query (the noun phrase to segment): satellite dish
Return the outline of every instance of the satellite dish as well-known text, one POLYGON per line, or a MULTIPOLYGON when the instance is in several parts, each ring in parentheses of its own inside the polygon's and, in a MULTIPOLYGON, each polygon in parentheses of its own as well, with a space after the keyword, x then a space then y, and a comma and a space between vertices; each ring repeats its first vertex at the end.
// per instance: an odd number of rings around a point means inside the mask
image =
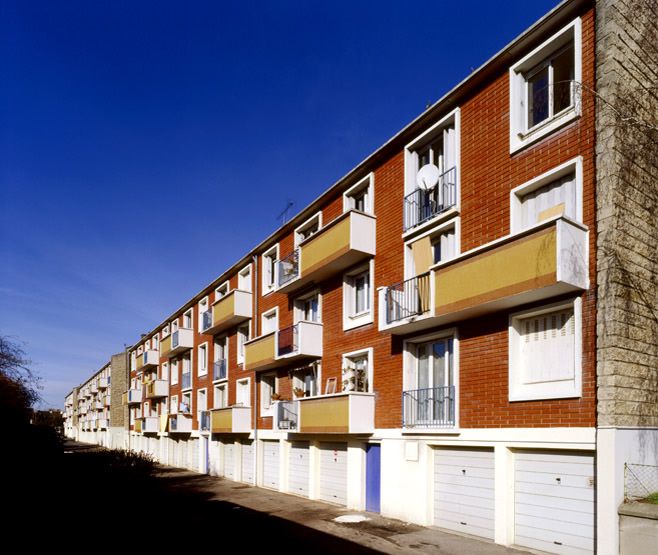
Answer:
POLYGON ((416 180, 418 185, 421 189, 428 190, 434 187, 438 183, 440 176, 440 172, 439 168, 435 165, 430 163, 425 165, 418 170, 416 180))

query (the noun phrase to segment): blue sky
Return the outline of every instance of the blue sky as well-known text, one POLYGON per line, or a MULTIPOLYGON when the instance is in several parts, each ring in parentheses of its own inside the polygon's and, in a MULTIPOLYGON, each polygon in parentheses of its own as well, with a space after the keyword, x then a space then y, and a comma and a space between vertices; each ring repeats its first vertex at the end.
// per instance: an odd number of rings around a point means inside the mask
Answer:
POLYGON ((455 2, 231 2, 38 2, 5 0, 0 9, 0 332, 21 342, 43 380, 45 406, 62 407, 64 395, 117 352, 154 326, 276 228, 278 214, 291 199, 297 212, 557 3, 557 1, 455 2))

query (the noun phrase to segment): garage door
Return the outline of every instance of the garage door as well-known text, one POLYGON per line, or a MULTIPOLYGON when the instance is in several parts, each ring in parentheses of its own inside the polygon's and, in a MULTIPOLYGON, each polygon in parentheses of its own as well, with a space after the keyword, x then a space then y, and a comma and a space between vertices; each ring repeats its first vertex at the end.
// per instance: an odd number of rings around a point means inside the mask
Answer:
POLYGON ((279 490, 279 456, 280 450, 278 441, 265 441, 263 444, 263 486, 279 490))
POLYGON ((347 503, 347 448, 346 444, 338 444, 320 443, 320 485, 319 498, 323 500, 344 505, 347 503))
POLYGON ((490 539, 494 539, 494 456, 492 449, 442 449, 435 450, 434 463, 434 524, 441 527, 490 539))
POLYGON ((188 440, 188 468, 193 471, 198 472, 199 468, 199 440, 188 440))
POLYGON ((242 461, 241 465, 242 473, 242 481, 253 484, 254 482, 254 446, 253 441, 244 440, 241 442, 242 456, 242 461))
POLYGON ((223 474, 227 479, 235 480, 235 446, 234 442, 230 441, 231 442, 223 442, 223 474))
POLYGON ((593 456, 580 453, 535 452, 518 452, 515 456, 515 541, 517 545, 559 554, 579 554, 592 553, 594 549, 594 465, 593 456))
POLYGON ((288 486, 289 492, 307 497, 309 494, 309 442, 292 442, 289 458, 289 467, 288 486))

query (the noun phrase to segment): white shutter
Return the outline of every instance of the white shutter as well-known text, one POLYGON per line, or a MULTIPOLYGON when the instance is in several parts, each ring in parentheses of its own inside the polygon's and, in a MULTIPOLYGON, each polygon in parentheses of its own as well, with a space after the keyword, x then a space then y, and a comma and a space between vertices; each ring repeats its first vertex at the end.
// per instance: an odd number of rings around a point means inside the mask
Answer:
POLYGON ((576 210, 576 197, 575 174, 569 174, 569 175, 552 182, 524 196, 522 200, 522 215, 521 220, 523 228, 529 227, 550 216, 554 215, 553 211, 561 212, 565 215, 573 219, 577 219, 576 210))
POLYGON ((443 130, 443 152, 444 164, 443 171, 447 171, 456 165, 456 142, 455 140, 456 136, 454 127, 450 127, 443 130))

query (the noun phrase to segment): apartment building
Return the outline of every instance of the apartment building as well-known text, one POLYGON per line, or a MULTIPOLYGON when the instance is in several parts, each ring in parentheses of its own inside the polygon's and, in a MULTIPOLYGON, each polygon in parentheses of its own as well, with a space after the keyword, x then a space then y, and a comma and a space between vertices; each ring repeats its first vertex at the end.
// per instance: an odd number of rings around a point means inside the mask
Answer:
MULTIPOLYGON (((658 358, 655 330, 630 337, 623 348, 602 334, 602 307, 612 321, 619 306, 598 296, 615 294, 605 276, 601 229, 610 234, 628 218, 643 222, 647 234, 658 239, 656 225, 621 193, 613 201, 624 210, 611 213, 601 200, 601 187, 618 192, 625 183, 600 169, 615 164, 609 151, 596 146, 606 128, 605 113, 595 102, 598 82, 612 89, 624 78, 613 68, 638 52, 619 38, 625 3, 571 0, 562 3, 437 102, 298 214, 128 349, 125 393, 126 439, 131 448, 148 452, 160 461, 272 489, 522 547, 554 553, 618 552, 617 507, 623 497, 623 463, 656 464, 658 404, 635 395, 613 379, 620 365, 634 373, 635 391, 657 393, 641 376, 648 371, 630 340, 648 346, 649 365, 658 358)), ((99 415, 88 417, 100 372, 67 398, 67 406, 78 407, 78 438, 97 442, 99 430, 99 415)), ((656 278, 658 268, 630 259, 656 278)), ((630 253, 637 247, 629 234, 624 247, 630 253)), ((67 434, 75 427, 72 412, 67 434)))

